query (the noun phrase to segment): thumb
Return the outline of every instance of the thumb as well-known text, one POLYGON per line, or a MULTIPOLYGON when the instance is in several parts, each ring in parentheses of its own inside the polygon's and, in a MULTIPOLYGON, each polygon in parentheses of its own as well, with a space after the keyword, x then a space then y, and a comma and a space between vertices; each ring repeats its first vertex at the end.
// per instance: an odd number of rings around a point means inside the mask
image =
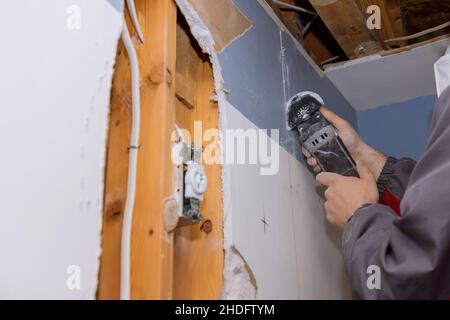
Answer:
POLYGON ((334 112, 323 106, 320 109, 320 111, 325 118, 339 131, 341 131, 345 129, 348 125, 347 121, 343 119, 336 114, 334 112))
POLYGON ((360 177, 360 178, 364 180, 369 179, 374 179, 374 177, 369 169, 365 164, 364 162, 360 161, 358 161, 357 164, 357 170, 360 177))
POLYGON ((318 174, 316 178, 316 181, 320 184, 328 187, 329 186, 340 177, 340 175, 335 173, 327 172, 323 172, 319 174, 318 174))

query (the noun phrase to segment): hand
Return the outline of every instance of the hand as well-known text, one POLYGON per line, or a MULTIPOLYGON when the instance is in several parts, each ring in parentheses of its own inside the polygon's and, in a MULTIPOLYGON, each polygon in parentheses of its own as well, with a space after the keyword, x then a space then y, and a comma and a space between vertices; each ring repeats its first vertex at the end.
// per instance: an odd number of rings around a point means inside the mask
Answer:
POLYGON ((357 167, 360 178, 342 176, 335 173, 324 172, 316 176, 316 181, 327 188, 325 192, 325 207, 326 217, 329 222, 339 227, 344 228, 347 222, 354 213, 365 204, 372 204, 377 203, 379 197, 375 179, 368 167, 362 162, 358 162, 357 167))
MULTIPOLYGON (((323 115, 336 129, 338 135, 346 147, 353 159, 357 162, 363 162, 370 170, 375 178, 378 178, 384 166, 387 159, 383 154, 366 144, 359 135, 348 122, 337 115, 325 107, 321 107, 320 111, 323 115)), ((318 165, 317 161, 311 153, 302 146, 302 151, 306 158, 308 165, 312 167, 313 170, 316 174, 322 170, 318 165)))

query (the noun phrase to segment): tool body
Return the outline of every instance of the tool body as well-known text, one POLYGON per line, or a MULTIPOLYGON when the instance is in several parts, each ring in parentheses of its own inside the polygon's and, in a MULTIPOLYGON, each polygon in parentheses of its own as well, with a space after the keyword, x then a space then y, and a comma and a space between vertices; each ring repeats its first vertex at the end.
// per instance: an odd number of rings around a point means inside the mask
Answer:
POLYGON ((346 176, 350 176, 359 177, 355 163, 344 144, 338 135, 333 125, 323 116, 319 110, 324 104, 323 99, 317 94, 313 92, 305 91, 297 94, 290 99, 287 104, 287 111, 288 129, 296 131, 301 145, 309 151, 316 159, 322 171, 337 173, 346 176))

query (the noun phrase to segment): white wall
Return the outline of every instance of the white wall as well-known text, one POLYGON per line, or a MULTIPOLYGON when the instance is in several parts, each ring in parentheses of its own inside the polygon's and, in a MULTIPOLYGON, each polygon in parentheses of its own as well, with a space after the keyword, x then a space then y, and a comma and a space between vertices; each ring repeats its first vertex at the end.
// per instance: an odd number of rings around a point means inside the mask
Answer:
POLYGON ((2 112, 0 119, 0 191, 2 202, 0 229, 0 298, 56 298, 60 299, 93 298, 96 290, 100 250, 104 167, 108 117, 109 96, 116 46, 121 29, 121 13, 107 1, 77 0, 16 0, 3 2, 0 12, 0 32, 2 43, 0 54, 0 84, 2 112), (81 290, 69 290, 66 284, 68 278, 67 269, 72 264, 81 269, 81 290), (66 12, 71 4, 80 9, 80 30, 70 30, 66 24, 71 15, 66 12))
MULTIPOLYGON (((307 168, 283 148, 279 146, 279 172, 274 175, 261 175, 260 169, 268 166, 252 165, 227 165, 230 172, 232 219, 232 233, 233 243, 245 259, 256 278, 258 299, 337 299, 350 298, 341 252, 341 233, 325 220, 322 197, 316 188, 315 180, 307 168), (267 224, 263 224, 263 218, 267 224)), ((233 106, 226 109, 227 129, 259 130, 258 128, 237 110, 233 106)))
POLYGON ((384 56, 374 55, 329 66, 325 72, 327 76, 357 111, 363 111, 381 106, 410 101, 419 97, 436 95, 436 86, 434 70, 434 65, 439 58, 443 56, 450 43, 450 38, 446 38, 407 50, 400 53, 384 56))

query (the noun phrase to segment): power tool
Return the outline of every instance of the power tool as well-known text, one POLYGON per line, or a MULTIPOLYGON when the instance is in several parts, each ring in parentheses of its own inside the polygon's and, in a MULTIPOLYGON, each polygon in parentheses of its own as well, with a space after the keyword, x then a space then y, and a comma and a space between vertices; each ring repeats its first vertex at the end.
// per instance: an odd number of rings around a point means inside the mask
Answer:
POLYGON ((335 128, 322 114, 319 109, 324 105, 323 99, 316 93, 308 91, 304 91, 297 94, 290 99, 286 105, 288 128, 296 132, 301 145, 313 155, 322 171, 337 173, 346 176, 350 176, 359 177, 355 162, 337 133, 335 128))

